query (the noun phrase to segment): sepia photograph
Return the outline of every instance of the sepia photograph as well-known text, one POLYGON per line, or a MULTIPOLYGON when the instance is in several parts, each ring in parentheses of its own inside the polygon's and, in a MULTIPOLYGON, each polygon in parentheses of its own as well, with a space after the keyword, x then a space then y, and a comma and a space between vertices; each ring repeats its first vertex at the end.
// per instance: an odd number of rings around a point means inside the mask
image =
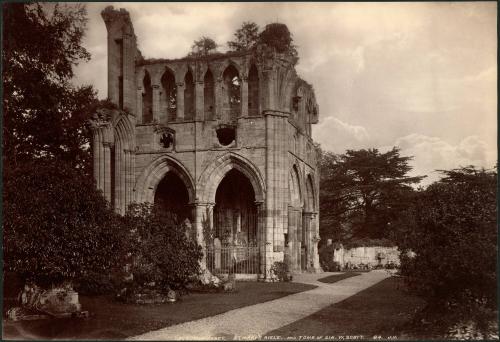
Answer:
POLYGON ((4 1, 1 6, 2 30, 2 236, 2 340, 305 341, 498 340, 497 116, 498 66, 497 1, 361 2, 75 2, 4 1))

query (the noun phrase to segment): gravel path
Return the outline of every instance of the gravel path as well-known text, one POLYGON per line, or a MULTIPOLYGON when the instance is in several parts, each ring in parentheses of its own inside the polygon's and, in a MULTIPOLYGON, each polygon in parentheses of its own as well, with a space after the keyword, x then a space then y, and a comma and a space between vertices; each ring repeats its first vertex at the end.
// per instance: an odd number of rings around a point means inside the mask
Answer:
POLYGON ((323 308, 343 300, 373 285, 390 276, 386 270, 375 270, 331 284, 325 284, 316 280, 336 273, 306 274, 294 275, 294 281, 302 283, 315 284, 318 288, 270 301, 229 311, 218 315, 176 325, 129 338, 129 340, 249 340, 261 339, 266 333, 303 318, 323 308))

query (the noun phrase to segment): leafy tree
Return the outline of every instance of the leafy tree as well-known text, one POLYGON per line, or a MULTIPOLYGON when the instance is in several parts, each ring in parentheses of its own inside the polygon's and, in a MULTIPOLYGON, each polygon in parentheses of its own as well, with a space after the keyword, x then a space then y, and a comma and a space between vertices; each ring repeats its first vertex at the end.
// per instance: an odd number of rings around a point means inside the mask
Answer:
POLYGON ((401 257, 402 265, 401 272, 412 289, 428 301, 428 309, 440 316, 448 316, 451 312, 456 319, 473 319, 480 325, 488 322, 484 318, 485 309, 496 309, 497 281, 496 271, 497 249, 497 214, 496 199, 497 175, 496 171, 479 170, 471 166, 442 172, 445 177, 419 193, 418 198, 405 216, 406 224, 399 227, 397 237, 399 247, 402 251, 401 257))
POLYGON ((352 179, 346 183, 349 192, 354 195, 355 201, 351 203, 354 211, 350 216, 353 224, 353 234, 357 237, 382 238, 388 236, 390 222, 396 218, 399 211, 405 207, 406 198, 414 189, 410 186, 419 182, 424 177, 410 177, 406 175, 412 168, 407 164, 412 157, 401 157, 399 148, 395 148, 385 153, 381 153, 376 149, 348 150, 341 158, 341 167, 345 168, 346 175, 352 179))
POLYGON ((296 49, 296 46, 292 44, 293 40, 292 36, 288 28, 285 24, 278 23, 267 24, 264 30, 260 33, 259 38, 259 42, 275 48, 277 52, 282 53, 289 53, 294 57, 298 57, 298 53, 296 49))
POLYGON ((234 41, 228 41, 227 44, 231 51, 241 51, 248 50, 254 47, 258 43, 259 39, 259 29, 258 25, 254 22, 243 22, 242 26, 234 33, 234 41))
POLYGON ((57 163, 44 158, 34 161, 21 163, 14 169, 6 169, 5 174, 3 197, 3 252, 5 270, 17 273, 24 279, 30 278, 41 286, 57 285, 65 280, 77 280, 85 277, 90 273, 105 273, 120 263, 126 243, 126 232, 100 192, 94 190, 93 179, 63 160, 57 163))
POLYGON ((319 166, 320 174, 320 190, 319 194, 320 198, 319 202, 320 208, 320 236, 324 237, 324 242, 328 239, 332 239, 335 241, 342 241, 348 239, 352 236, 346 224, 356 198, 354 193, 349 191, 352 179, 347 173, 346 168, 341 167, 341 156, 328 151, 324 151, 320 150, 319 166))
POLYGON ((54 157, 71 163, 76 167, 89 168, 88 135, 85 128, 85 122, 90 107, 95 99, 95 93, 90 86, 76 88, 69 83, 73 73, 73 67, 80 61, 87 61, 91 57, 81 43, 87 21, 85 7, 80 4, 69 5, 30 3, 10 3, 3 4, 3 47, 2 54, 3 72, 3 155, 4 167, 14 167, 18 161, 41 157, 54 157))
POLYGON ((187 227, 177 220, 176 216, 163 210, 155 208, 148 204, 135 204, 130 207, 125 218, 135 237, 131 247, 133 258, 132 272, 134 276, 134 281, 140 286, 145 283, 154 282, 163 290, 174 289, 184 289, 189 281, 200 272, 199 265, 202 255, 201 247, 194 241, 190 240, 188 236, 187 227))
POLYGON ((218 44, 211 38, 205 36, 201 36, 198 40, 194 41, 194 42, 191 48, 191 52, 187 56, 193 57, 206 56, 217 52, 216 50, 218 46, 218 44))
POLYGON ((320 163, 321 180, 320 209, 322 213, 320 225, 322 237, 345 241, 365 238, 378 239, 389 238, 391 234, 391 223, 397 219, 398 213, 406 207, 414 191, 411 185, 419 182, 423 177, 410 177, 406 175, 412 168, 407 164, 411 157, 400 157, 397 147, 385 153, 381 153, 376 149, 348 150, 344 155, 335 155, 331 153, 323 153, 320 163))

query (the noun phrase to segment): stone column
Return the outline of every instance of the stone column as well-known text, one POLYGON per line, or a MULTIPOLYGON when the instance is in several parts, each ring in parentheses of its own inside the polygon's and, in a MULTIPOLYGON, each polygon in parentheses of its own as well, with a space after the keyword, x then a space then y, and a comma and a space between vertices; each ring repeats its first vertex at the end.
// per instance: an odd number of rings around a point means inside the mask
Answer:
POLYGON ((303 215, 303 231, 304 229, 303 235, 305 232, 305 236, 306 258, 306 270, 311 271, 312 253, 313 244, 312 242, 311 225, 313 216, 313 212, 304 212, 303 215))
POLYGON ((313 213, 311 223, 312 238, 311 241, 312 246, 311 250, 312 256, 311 256, 313 263, 314 272, 318 273, 322 271, 320 266, 318 248, 318 244, 320 240, 318 228, 318 215, 317 213, 313 213))
POLYGON ((268 274, 270 265, 268 265, 267 261, 267 257, 272 253, 272 248, 269 252, 268 243, 268 236, 266 229, 265 206, 263 202, 256 202, 257 220, 258 244, 259 248, 260 260, 260 273, 258 279, 264 281, 269 280, 268 274))
POLYGON ((103 142, 104 138, 104 134, 103 129, 99 129, 100 142, 98 147, 99 151, 99 177, 98 188, 103 192, 103 196, 105 193, 104 181, 105 179, 105 159, 103 142))
POLYGON ((132 203, 134 200, 134 194, 133 190, 135 181, 135 174, 134 170, 135 164, 135 151, 133 150, 129 150, 130 154, 129 164, 128 168, 129 172, 128 191, 129 195, 129 200, 126 205, 127 205, 126 210, 128 206, 128 205, 132 203))
POLYGON ((138 87, 137 90, 136 99, 137 97, 136 104, 136 116, 141 124, 143 121, 143 106, 142 108, 143 102, 142 98, 143 96, 143 92, 142 87, 138 87))
POLYGON ((198 80, 195 84, 195 121, 203 121, 204 119, 204 82, 198 80))
POLYGON ((97 129, 93 129, 92 131, 93 135, 92 150, 93 154, 93 174, 97 187, 99 187, 99 148, 100 142, 99 137, 99 133, 97 129))
POLYGON ((176 100, 177 110, 177 120, 179 121, 183 121, 184 119, 184 93, 185 87, 184 83, 180 82, 176 83, 177 89, 177 96, 176 100))
POLYGON ((122 169, 121 165, 122 159, 121 151, 122 149, 121 145, 122 145, 120 140, 118 140, 115 145, 114 162, 115 169, 114 172, 114 176, 115 180, 114 185, 114 189, 111 190, 115 193, 114 200, 114 204, 115 212, 121 213, 121 209, 122 205, 121 199, 124 188, 121 181, 122 177, 122 169))
POLYGON ((153 85, 152 88, 152 98, 153 122, 159 122, 160 116, 160 86, 158 85, 153 85))
POLYGON ((111 151, 112 143, 110 142, 104 142, 103 145, 104 153, 103 151, 104 159, 104 195, 107 201, 111 203, 111 151))
POLYGON ((222 116, 223 112, 223 108, 224 98, 223 80, 220 76, 216 81, 214 85, 215 89, 214 88, 215 98, 215 119, 220 120, 222 116))
POLYGON ((205 231, 213 231, 213 213, 214 203, 193 203, 193 222, 194 220, 193 226, 196 242, 201 246, 203 251, 203 255, 200 266, 204 269, 206 268, 206 258, 205 254, 207 245, 207 241, 205 241, 205 231))
POLYGON ((248 117, 248 78, 243 76, 241 86, 241 106, 240 117, 248 117))

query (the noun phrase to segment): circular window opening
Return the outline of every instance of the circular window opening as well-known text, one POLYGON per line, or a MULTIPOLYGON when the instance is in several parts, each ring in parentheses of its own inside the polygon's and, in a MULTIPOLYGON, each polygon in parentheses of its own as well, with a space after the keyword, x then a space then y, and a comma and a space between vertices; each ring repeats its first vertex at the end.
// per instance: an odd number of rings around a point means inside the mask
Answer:
POLYGON ((218 140, 221 145, 226 146, 230 145, 235 139, 235 137, 236 133, 235 128, 229 127, 223 127, 216 130, 218 140))

